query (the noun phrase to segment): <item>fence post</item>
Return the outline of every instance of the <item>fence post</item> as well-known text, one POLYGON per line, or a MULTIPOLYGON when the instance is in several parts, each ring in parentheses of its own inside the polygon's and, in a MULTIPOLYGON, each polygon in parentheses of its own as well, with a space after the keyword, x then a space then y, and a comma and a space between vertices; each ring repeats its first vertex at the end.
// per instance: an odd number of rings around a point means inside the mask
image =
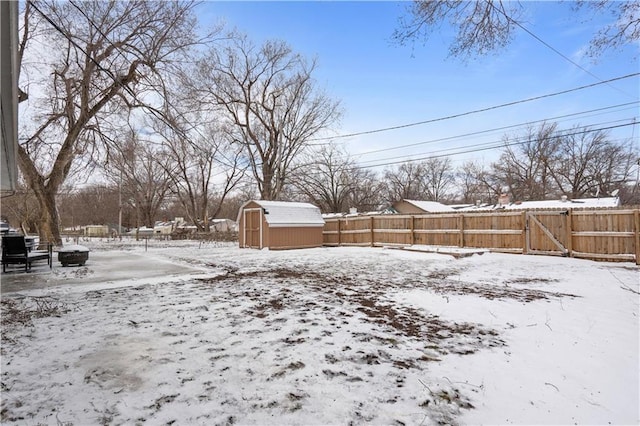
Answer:
POLYGON ((567 256, 569 257, 573 257, 572 250, 572 217, 573 217, 572 213, 572 209, 568 209, 568 213, 567 213, 565 221, 566 225, 566 242, 567 256))
POLYGON ((634 210, 635 233, 635 259, 636 265, 640 265, 640 209, 634 210))
POLYGON ((464 214, 461 213, 458 218, 459 222, 459 247, 463 248, 464 246, 464 214))
POLYGON ((526 209, 522 213, 522 240, 523 254, 527 254, 528 252, 528 245, 529 240, 528 235, 527 212, 526 209))
POLYGON ((337 232, 338 232, 337 236, 337 240, 338 246, 341 246, 341 220, 339 217, 337 220, 337 232))
POLYGON ((370 223, 370 229, 371 227, 370 234, 370 240, 371 238, 370 246, 373 247, 374 245, 374 216, 371 216, 370 223))
POLYGON ((410 245, 414 245, 415 243, 415 238, 414 234, 415 226, 414 220, 415 222, 415 216, 411 216, 410 219, 410 232, 411 230, 410 237, 410 245))

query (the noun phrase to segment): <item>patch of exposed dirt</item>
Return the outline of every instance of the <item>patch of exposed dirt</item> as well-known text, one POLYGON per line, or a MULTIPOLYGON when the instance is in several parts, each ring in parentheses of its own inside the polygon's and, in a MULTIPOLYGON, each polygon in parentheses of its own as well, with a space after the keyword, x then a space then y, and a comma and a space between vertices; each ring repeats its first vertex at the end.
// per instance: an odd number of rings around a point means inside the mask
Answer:
MULTIPOLYGON (((259 277, 274 280, 279 284, 276 296, 249 292, 243 293, 256 302, 255 308, 246 313, 257 318, 264 319, 285 309, 298 309, 303 312, 302 316, 320 310, 335 319, 332 323, 337 325, 341 321, 347 323, 354 311, 362 314, 359 320, 368 322, 396 335, 391 344, 388 337, 380 344, 394 345, 406 339, 414 339, 425 343, 429 353, 413 359, 387 360, 397 368, 418 368, 426 362, 438 360, 440 356, 450 353, 465 355, 474 353, 479 349, 505 345, 496 331, 477 324, 447 321, 419 310, 389 302, 385 296, 388 291, 398 288, 423 286, 422 284, 406 282, 396 283, 391 281, 379 282, 364 278, 353 278, 345 276, 323 274, 302 269, 277 268, 273 270, 244 272, 229 272, 219 277, 202 279, 206 283, 217 282, 242 287, 242 282, 259 277), (305 301, 303 306, 289 290, 288 285, 302 284, 306 289, 313 290, 313 299, 323 303, 305 301), (336 310, 327 307, 340 305, 336 310)), ((289 336, 282 341, 290 345, 300 344, 308 340, 303 336, 289 336)), ((363 341, 380 341, 376 335, 359 336, 353 332, 354 338, 363 341)), ((437 291, 444 288, 430 283, 429 287, 437 291)), ((485 289, 481 294, 490 298, 489 289, 485 289)), ((321 334, 331 336, 332 330, 324 330, 321 334)), ((345 358, 353 363, 355 358, 345 358)), ((455 289, 446 289, 451 292, 455 289)))
POLYGON ((546 299, 567 297, 574 298, 579 296, 571 294, 546 291, 528 288, 516 288, 505 285, 501 286, 481 284, 473 284, 455 281, 444 280, 436 282, 429 282, 423 285, 425 287, 439 294, 474 295, 492 300, 497 299, 512 299, 521 302, 529 302, 546 299))

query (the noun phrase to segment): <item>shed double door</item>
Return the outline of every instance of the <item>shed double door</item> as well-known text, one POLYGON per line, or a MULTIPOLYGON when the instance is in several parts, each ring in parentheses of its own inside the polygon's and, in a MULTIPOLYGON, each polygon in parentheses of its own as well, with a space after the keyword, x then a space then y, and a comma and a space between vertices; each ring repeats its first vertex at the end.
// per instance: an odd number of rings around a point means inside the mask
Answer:
POLYGON ((243 213, 244 215, 244 247, 255 248, 261 249, 263 247, 262 234, 262 209, 258 208, 259 209, 245 209, 243 213))

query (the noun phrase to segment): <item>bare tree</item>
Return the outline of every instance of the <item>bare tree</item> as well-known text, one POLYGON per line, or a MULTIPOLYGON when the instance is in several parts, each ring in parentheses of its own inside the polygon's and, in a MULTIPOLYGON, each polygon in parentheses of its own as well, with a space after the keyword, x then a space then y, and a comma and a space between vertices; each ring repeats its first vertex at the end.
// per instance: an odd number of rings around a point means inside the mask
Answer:
POLYGON ((409 14, 409 20, 400 19, 400 27, 394 34, 394 38, 401 43, 416 39, 426 39, 433 30, 448 21, 453 26, 459 29, 455 40, 450 47, 450 55, 455 56, 460 56, 477 54, 482 55, 507 45, 513 40, 516 23, 522 11, 522 5, 518 2, 507 2, 490 0, 484 1, 425 1, 417 0, 412 2, 408 10, 409 14))
POLYGON ((384 190, 386 187, 385 183, 381 181, 377 173, 371 170, 363 169, 356 169, 352 175, 353 189, 350 196, 349 207, 353 207, 360 211, 372 211, 379 210, 385 203, 384 190))
MULTIPOLYGON (((455 39, 450 46, 450 55, 460 57, 486 54, 505 47, 512 41, 518 30, 524 27, 525 6, 520 2, 496 0, 470 1, 444 0, 414 0, 409 7, 407 19, 401 17, 399 27, 394 34, 394 38, 401 43, 421 39, 426 40, 431 33, 448 21, 457 32, 455 39)), ((600 0, 596 1, 578 1, 576 10, 583 6, 592 9, 588 11, 593 15, 608 13, 613 17, 612 23, 604 26, 592 37, 590 53, 594 57, 599 55, 608 48, 614 48, 640 41, 640 4, 636 1, 622 1, 616 2, 600 0)))
POLYGON ((96 184, 76 190, 62 191, 58 197, 58 201, 61 218, 61 226, 66 227, 74 227, 88 225, 106 225, 118 223, 119 207, 119 194, 118 187, 113 185, 96 184))
POLYGON ((454 182, 454 171, 449 158, 432 157, 420 162, 411 161, 403 163, 397 167, 388 169, 384 172, 384 177, 387 188, 387 201, 392 202, 404 199, 439 201, 451 198, 454 182))
POLYGON ((593 176, 596 190, 595 193, 601 196, 606 196, 628 184, 633 178, 633 169, 638 159, 639 152, 634 147, 631 141, 616 144, 610 141, 601 147, 601 155, 598 155, 596 159, 589 164, 589 174, 593 176))
POLYGON ((9 197, 2 198, 2 201, 0 205, 2 214, 2 219, 7 220, 12 227, 23 230, 29 233, 37 233, 39 228, 38 213, 38 204, 33 193, 26 184, 20 178, 17 183, 17 189, 15 194, 9 197))
POLYGON ((508 187, 514 200, 541 200, 558 193, 557 187, 549 171, 551 162, 556 158, 558 146, 558 139, 556 135, 556 124, 543 123, 537 129, 529 127, 526 134, 522 136, 507 136, 503 138, 505 147, 498 161, 492 165, 493 173, 503 187, 508 187))
POLYGON ((120 185, 123 200, 134 208, 136 212, 136 227, 143 225, 153 229, 157 215, 163 205, 171 187, 171 176, 174 172, 168 162, 168 158, 159 144, 141 140, 136 131, 130 129, 120 143, 114 141, 115 147, 110 150, 107 164, 105 168, 105 173, 114 184, 120 185))
POLYGON ((454 171, 449 157, 433 157, 427 159, 422 163, 424 168, 424 186, 427 199, 439 202, 450 200, 452 196, 452 192, 455 180, 454 171))
POLYGON ((227 196, 244 177, 246 167, 240 165, 241 150, 230 143, 226 132, 217 127, 215 123, 201 124, 207 122, 197 114, 184 113, 179 118, 168 115, 171 120, 156 120, 155 127, 157 134, 163 138, 165 161, 162 162, 171 181, 171 190, 182 206, 187 216, 199 231, 210 232, 209 219, 218 215, 227 196))
POLYGON ((235 220, 237 217, 241 205, 250 200, 258 198, 256 186, 252 180, 244 178, 229 196, 226 198, 224 203, 221 203, 222 206, 218 215, 219 218, 227 218, 235 220))
POLYGON ((481 201, 487 202, 489 198, 487 195, 491 193, 481 182, 482 166, 472 161, 467 161, 456 171, 456 178, 457 186, 459 189, 459 201, 463 203, 475 203, 478 201, 483 202, 481 201))
POLYGON ((386 196, 388 202, 393 202, 404 199, 423 200, 426 195, 426 190, 424 185, 425 173, 425 169, 423 163, 417 162, 405 162, 396 167, 385 170, 384 177, 387 187, 386 196))
POLYGON ((580 131, 576 127, 571 131, 567 132, 559 137, 559 144, 558 157, 550 171, 561 192, 572 198, 579 198, 595 192, 595 177, 592 173, 595 163, 602 163, 598 158, 605 155, 604 148, 608 144, 606 132, 598 131, 594 132, 580 131))
POLYGON ((206 58, 199 61, 194 77, 196 82, 194 96, 201 96, 201 100, 219 109, 233 127, 235 142, 244 147, 244 152, 258 186, 261 197, 266 200, 277 199, 288 180, 295 159, 305 147, 310 139, 333 124, 340 114, 338 104, 317 89, 312 76, 316 66, 315 61, 309 62, 299 55, 294 53, 286 43, 278 41, 268 41, 258 48, 244 36, 232 36, 222 48, 210 51, 206 58))
POLYGON ((500 186, 508 188, 515 200, 539 200, 566 195, 572 198, 609 194, 616 189, 622 189, 632 180, 634 167, 639 154, 630 141, 616 142, 612 141, 607 132, 580 126, 576 126, 566 131, 557 131, 557 125, 544 123, 537 129, 529 128, 524 136, 505 136, 505 147, 499 161, 492 164, 489 174, 500 186))
POLYGON ((616 49, 628 44, 632 44, 640 40, 640 3, 636 1, 617 1, 613 2, 608 0, 579 0, 577 3, 578 8, 587 6, 594 15, 605 13, 609 13, 613 18, 610 23, 599 29, 592 39, 590 44, 589 55, 592 57, 597 57, 604 51, 608 49, 616 49))
POLYGON ((345 212, 349 209, 351 200, 357 183, 353 176, 360 171, 353 160, 347 154, 343 147, 331 144, 322 146, 319 150, 308 153, 304 166, 300 168, 294 177, 293 185, 312 202, 320 207, 323 212, 330 213, 336 213, 345 212))
POLYGON ((114 0, 83 2, 80 6, 73 2, 52 1, 26 2, 19 54, 21 69, 21 87, 28 87, 29 100, 22 103, 21 119, 22 125, 18 151, 18 162, 20 169, 38 201, 40 210, 40 239, 61 243, 56 195, 72 170, 80 165, 78 160, 93 155, 107 133, 111 118, 122 110, 145 105, 144 91, 149 89, 147 77, 157 79, 164 66, 184 47, 193 43, 194 19, 192 13, 193 2, 154 2, 148 1, 122 2, 114 0))

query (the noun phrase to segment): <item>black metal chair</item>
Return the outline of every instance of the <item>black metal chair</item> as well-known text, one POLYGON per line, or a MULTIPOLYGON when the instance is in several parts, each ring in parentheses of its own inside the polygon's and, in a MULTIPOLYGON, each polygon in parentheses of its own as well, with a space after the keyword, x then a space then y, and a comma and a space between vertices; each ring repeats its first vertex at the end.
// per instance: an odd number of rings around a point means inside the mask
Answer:
POLYGON ((30 271, 32 262, 42 260, 46 260, 50 268, 52 268, 52 245, 49 243, 40 243, 40 246, 46 245, 46 250, 31 250, 26 243, 24 235, 4 235, 2 238, 2 257, 3 273, 6 272, 6 266, 10 264, 25 264, 25 272, 30 271))

